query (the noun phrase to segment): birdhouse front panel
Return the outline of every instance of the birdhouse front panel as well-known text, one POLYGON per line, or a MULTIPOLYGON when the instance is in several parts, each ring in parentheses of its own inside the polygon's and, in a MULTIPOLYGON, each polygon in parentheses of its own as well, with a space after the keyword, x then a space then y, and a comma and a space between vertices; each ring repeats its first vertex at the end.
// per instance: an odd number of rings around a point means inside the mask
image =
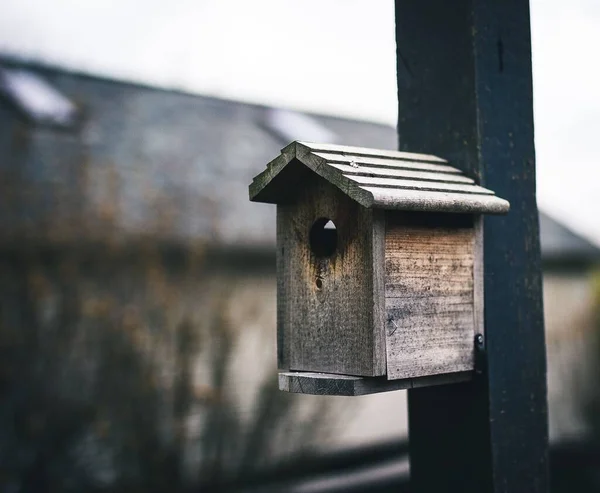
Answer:
POLYGON ((375 307, 375 294, 373 284, 373 218, 379 211, 364 208, 321 177, 314 175, 305 178, 292 204, 277 206, 278 266, 278 329, 279 367, 283 369, 367 376, 384 375, 386 371, 382 304, 379 312, 375 307))
POLYGON ((474 364, 474 337, 478 323, 475 303, 482 293, 475 292, 482 287, 475 284, 476 272, 474 268, 476 240, 475 220, 472 215, 418 213, 388 211, 386 215, 385 258, 385 295, 387 374, 388 379, 409 378, 471 370, 474 364))

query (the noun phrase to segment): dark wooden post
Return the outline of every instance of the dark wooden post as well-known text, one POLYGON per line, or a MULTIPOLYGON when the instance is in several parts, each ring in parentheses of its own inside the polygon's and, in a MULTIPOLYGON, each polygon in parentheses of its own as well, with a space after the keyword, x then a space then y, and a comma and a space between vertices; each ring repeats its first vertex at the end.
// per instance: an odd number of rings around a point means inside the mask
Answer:
POLYGON ((527 0, 396 0, 399 103, 399 149, 441 155, 511 202, 511 212, 505 217, 486 218, 484 224, 485 346, 487 365, 475 382, 409 390, 409 410, 412 492, 489 492, 530 493, 547 491, 547 418, 545 354, 538 221, 535 193, 535 161, 533 132, 531 59, 529 5, 527 0))

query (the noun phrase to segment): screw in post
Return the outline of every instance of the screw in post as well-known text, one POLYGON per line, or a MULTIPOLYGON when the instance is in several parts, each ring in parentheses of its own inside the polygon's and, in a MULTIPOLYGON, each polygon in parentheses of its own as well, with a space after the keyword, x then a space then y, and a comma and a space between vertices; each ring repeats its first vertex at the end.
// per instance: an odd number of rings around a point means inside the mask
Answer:
POLYGON ((484 338, 482 334, 479 333, 475 335, 475 372, 478 374, 483 374, 486 364, 485 363, 485 355, 484 338))
POLYGON ((484 338, 482 334, 478 333, 475 337, 475 344, 478 349, 482 349, 483 347, 484 342, 484 338))

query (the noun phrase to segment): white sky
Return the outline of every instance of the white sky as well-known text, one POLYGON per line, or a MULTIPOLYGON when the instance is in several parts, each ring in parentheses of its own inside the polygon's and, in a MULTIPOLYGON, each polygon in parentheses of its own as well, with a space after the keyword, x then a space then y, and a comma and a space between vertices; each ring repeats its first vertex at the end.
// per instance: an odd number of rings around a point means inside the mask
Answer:
MULTIPOLYGON (((396 117, 394 14, 393 0, 169 0, 0 0, 0 51, 86 72, 221 97, 372 120, 394 125, 396 117)), ((600 45, 600 3, 596 0, 532 0, 532 18, 535 115, 539 203, 544 209, 600 244, 600 175, 595 141, 600 139, 600 63, 596 52, 600 45)))

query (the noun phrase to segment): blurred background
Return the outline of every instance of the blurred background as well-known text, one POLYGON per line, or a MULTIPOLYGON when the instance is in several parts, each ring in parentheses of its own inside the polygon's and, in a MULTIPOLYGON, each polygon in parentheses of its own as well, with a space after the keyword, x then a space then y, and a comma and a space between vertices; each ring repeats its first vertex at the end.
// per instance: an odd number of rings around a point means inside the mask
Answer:
MULTIPOLYGON (((161 491, 405 491, 408 478, 406 393, 402 391, 354 398, 295 395, 277 391, 275 352, 275 207, 248 202, 247 184, 293 139, 395 149, 397 111, 394 6, 392 0, 253 0, 120 0, 3 0, 0 6, 0 404, 0 492, 161 491)), ((600 133, 600 73, 593 48, 600 45, 600 4, 592 0, 535 0, 531 1, 536 142, 548 363, 548 386, 553 491, 600 491, 600 315, 600 179, 595 140, 600 133)))

